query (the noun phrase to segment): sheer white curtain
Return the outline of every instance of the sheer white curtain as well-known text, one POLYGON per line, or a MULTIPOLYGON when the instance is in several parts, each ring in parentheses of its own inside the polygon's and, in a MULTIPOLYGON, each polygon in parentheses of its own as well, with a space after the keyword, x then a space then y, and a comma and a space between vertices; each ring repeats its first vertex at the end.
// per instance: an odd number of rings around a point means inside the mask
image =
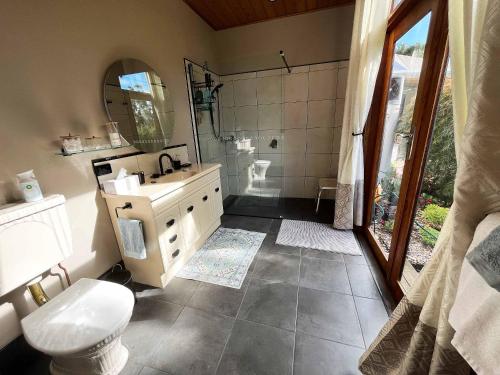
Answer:
POLYGON ((370 107, 386 34, 387 22, 391 6, 393 0, 358 0, 356 3, 351 45, 349 65, 341 142, 335 211, 334 227, 338 229, 352 229, 354 225, 361 225, 362 211, 364 170, 363 159, 363 139, 362 134, 370 107))
POLYGON ((454 202, 440 234, 431 259, 423 269, 410 292, 402 299, 385 325, 360 361, 360 368, 363 374, 454 374, 467 375, 471 372, 466 362, 451 344, 454 332, 448 321, 450 310, 455 301, 460 273, 466 252, 470 245, 476 228, 487 214, 500 211, 500 174, 497 169, 500 164, 500 127, 498 123, 500 116, 499 94, 500 90, 500 0, 449 0, 449 33, 455 134, 457 147, 458 170, 455 181, 454 202))

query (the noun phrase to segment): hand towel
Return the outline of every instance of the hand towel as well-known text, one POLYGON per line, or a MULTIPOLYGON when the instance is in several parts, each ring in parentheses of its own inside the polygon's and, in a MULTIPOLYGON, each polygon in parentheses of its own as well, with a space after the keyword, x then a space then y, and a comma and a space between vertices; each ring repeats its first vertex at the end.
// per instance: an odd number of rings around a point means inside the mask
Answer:
POLYGON ((137 259, 146 259, 147 257, 145 242, 144 240, 143 223, 141 220, 121 218, 118 218, 118 224, 122 241, 123 248, 125 256, 137 259))

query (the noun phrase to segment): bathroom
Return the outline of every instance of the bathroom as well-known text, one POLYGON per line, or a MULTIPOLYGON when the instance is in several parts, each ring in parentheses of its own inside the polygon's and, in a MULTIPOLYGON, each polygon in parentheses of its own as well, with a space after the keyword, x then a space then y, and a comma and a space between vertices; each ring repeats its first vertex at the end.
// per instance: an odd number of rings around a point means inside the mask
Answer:
MULTIPOLYGON (((350 117, 345 115, 350 69, 362 71, 359 59, 352 62, 354 38, 359 38, 355 15, 362 0, 300 1, 279 0, 215 1, 211 4, 198 0, 13 1, 1 0, 0 39, 2 63, 0 97, 0 160, 0 224, 4 226, 21 218, 48 220, 42 212, 52 212, 62 221, 48 246, 38 232, 0 232, 0 322, 0 374, 129 374, 133 375, 224 374, 317 374, 376 373, 369 362, 381 331, 400 300, 409 294, 402 280, 416 286, 417 271, 407 272, 406 245, 394 245, 385 259, 379 239, 370 234, 372 207, 378 208, 376 175, 382 123, 368 127, 380 115, 373 107, 384 106, 382 77, 375 81, 387 53, 382 39, 372 76, 373 103, 365 136, 363 128, 343 129, 350 117), (125 125, 127 116, 113 110, 113 91, 124 84, 112 79, 148 71, 149 85, 164 101, 151 107, 160 122, 161 145, 135 144, 125 125), (361 224, 351 212, 350 227, 331 227, 337 219, 343 154, 354 144, 365 156, 364 176, 366 200, 361 224), (249 252, 237 259, 245 270, 227 284, 216 282, 228 270, 219 264, 209 264, 220 271, 212 281, 185 271, 217 238, 218 232, 235 234, 225 242, 249 252), (39 183, 45 206, 27 203, 18 174, 32 170, 28 184, 39 183), (128 248, 138 237, 125 238, 122 222, 139 222, 142 254, 131 256, 128 248), (74 310, 49 323, 48 312, 57 302, 73 304, 74 310), (54 248, 62 248, 53 262, 29 253, 38 247, 51 254, 54 248), (78 322, 89 327, 89 338, 78 337, 78 322), (17 258, 6 253, 17 246, 17 240, 25 245, 17 258), (89 301, 89 306, 78 305, 78 286, 89 301), (6 271, 11 267, 29 275, 23 280, 6 271), (119 193, 121 178, 136 184, 119 193), (33 205, 26 211, 9 216, 18 205, 33 205), (126 68, 125 73, 114 74, 115 63, 126 68), (66 148, 74 139, 78 143, 76 153, 66 148), (283 241, 294 237, 295 244, 278 243, 283 230, 283 241), (160 219, 168 226, 162 233, 157 226, 160 219), (119 132, 118 145, 113 145, 113 132, 119 132), (194 212, 192 223, 181 214, 194 212), (170 250, 168 261, 163 256, 163 247, 170 250), (321 250, 321 246, 333 246, 336 250, 321 250)), ((378 7, 373 0, 367 2, 390 24, 424 11, 412 0, 400 0, 399 7, 386 0, 378 7)), ((429 54, 427 82, 441 82, 448 48, 436 42, 435 53, 429 54)), ((430 30, 437 38, 448 0, 424 0, 435 15, 430 30)), ((401 218, 391 211, 395 241, 403 242, 401 218)), ((422 152, 420 170, 424 169, 426 148, 418 146, 408 152, 422 152)), ((423 89, 438 92, 440 86, 428 84, 423 89)), ((145 92, 135 91, 137 101, 145 92)))

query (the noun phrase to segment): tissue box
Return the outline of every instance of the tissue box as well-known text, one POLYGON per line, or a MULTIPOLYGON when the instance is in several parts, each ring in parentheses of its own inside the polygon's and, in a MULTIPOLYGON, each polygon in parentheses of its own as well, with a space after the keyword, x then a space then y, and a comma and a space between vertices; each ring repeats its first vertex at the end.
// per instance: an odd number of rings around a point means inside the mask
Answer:
POLYGON ((119 194, 121 195, 134 194, 138 192, 140 184, 139 179, 137 175, 127 176, 122 178, 109 180, 103 182, 103 188, 106 193, 111 194, 119 194))

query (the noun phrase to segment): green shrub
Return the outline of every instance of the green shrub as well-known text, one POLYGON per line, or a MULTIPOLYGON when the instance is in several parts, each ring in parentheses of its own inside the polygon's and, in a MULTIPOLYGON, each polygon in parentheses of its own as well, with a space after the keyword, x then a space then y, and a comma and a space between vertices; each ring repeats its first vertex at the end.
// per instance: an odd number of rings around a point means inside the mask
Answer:
POLYGON ((384 229, 390 232, 392 232, 394 227, 394 220, 388 220, 384 222, 384 229))
POLYGON ((419 233, 422 238, 422 242, 426 245, 434 247, 435 244, 439 235, 440 231, 437 230, 429 226, 425 226, 425 227, 419 229, 419 233))
POLYGON ((432 227, 436 229, 441 229, 445 219, 449 211, 449 208, 442 207, 436 204, 429 204, 424 208, 422 212, 422 216, 428 223, 432 227))

